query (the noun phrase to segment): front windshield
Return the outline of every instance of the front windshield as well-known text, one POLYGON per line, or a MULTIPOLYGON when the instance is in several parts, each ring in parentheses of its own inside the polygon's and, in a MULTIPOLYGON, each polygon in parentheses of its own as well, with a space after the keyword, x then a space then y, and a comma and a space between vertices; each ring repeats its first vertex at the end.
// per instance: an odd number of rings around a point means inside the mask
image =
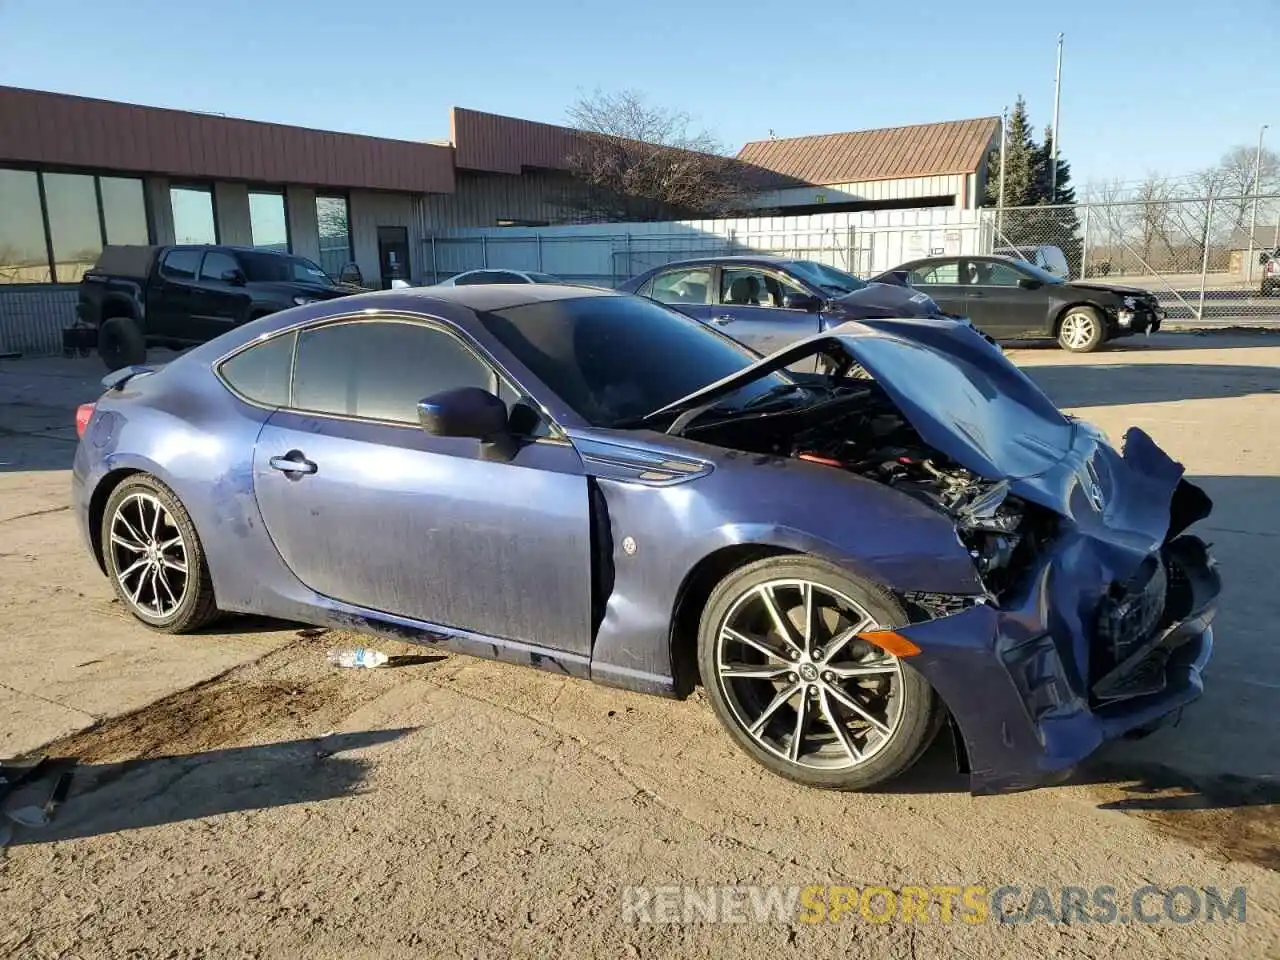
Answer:
POLYGON ((294 255, 283 255, 261 252, 245 251, 240 254, 240 259, 245 266, 248 279, 257 282, 303 282, 325 284, 332 282, 323 269, 309 259, 294 255))
POLYGON ((792 273, 823 289, 841 296, 867 287, 866 282, 851 274, 833 267, 814 261, 799 260, 787 262, 787 266, 792 273))
MULTIPOLYGON (((593 426, 618 427, 633 425, 641 418, 708 385, 747 367, 760 358, 740 345, 680 313, 648 299, 626 296, 589 296, 536 302, 478 315, 484 327, 572 409, 593 426)), ((784 374, 768 374, 725 397, 720 407, 740 407, 792 382, 784 374)))

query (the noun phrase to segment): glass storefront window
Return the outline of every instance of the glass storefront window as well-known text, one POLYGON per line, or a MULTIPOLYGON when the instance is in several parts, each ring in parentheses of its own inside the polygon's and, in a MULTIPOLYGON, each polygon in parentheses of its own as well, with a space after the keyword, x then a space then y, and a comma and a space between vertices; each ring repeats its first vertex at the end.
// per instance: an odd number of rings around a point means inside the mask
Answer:
POLYGON ((0 284, 13 283, 48 283, 52 280, 46 243, 37 176, 34 171, 0 169, 0 284))
POLYGON ((344 266, 352 260, 348 206, 346 198, 341 196, 316 196, 316 210, 319 239, 320 265, 329 276, 337 277, 344 266))
POLYGON ((104 244, 146 244, 151 241, 142 178, 0 168, 0 283, 75 283, 94 265, 104 244))
POLYGON ((143 184, 142 180, 133 178, 99 177, 99 183, 106 234, 106 243, 111 244, 147 245, 149 241, 143 184))
POLYGON ((80 174, 43 173, 46 207, 54 257, 55 283, 77 283, 83 274, 93 266, 102 247, 101 226, 98 217, 97 199, 93 176, 80 174))
POLYGON ((175 186, 170 188, 170 199, 173 217, 175 244, 217 244, 212 192, 209 188, 175 186))
POLYGON ((284 194, 276 193, 250 192, 248 196, 251 233, 253 247, 280 252, 289 252, 288 232, 285 208, 284 194))

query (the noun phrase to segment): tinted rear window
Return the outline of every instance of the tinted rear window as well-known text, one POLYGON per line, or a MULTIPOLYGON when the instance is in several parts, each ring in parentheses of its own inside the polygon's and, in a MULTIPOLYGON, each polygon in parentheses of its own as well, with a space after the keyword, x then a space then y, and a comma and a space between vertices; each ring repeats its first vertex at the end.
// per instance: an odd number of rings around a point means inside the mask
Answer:
POLYGON ((218 371, 222 378, 237 392, 253 402, 269 406, 287 406, 291 371, 296 333, 291 332, 273 338, 241 352, 221 364, 218 371))
MULTIPOLYGON (((700 388, 751 365, 757 357, 690 318, 648 300, 628 296, 575 298, 528 304, 478 315, 487 330, 579 415, 596 426, 616 426, 652 412, 700 388)), ((772 374, 744 387, 735 397, 742 401, 788 381, 772 374)))

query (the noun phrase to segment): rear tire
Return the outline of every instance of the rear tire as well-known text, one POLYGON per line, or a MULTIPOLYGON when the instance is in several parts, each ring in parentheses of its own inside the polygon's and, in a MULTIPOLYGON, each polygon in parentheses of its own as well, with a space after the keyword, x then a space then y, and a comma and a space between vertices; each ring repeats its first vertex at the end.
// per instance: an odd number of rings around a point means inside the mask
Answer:
POLYGON ((1065 350, 1075 353, 1086 353, 1093 352, 1100 348, 1106 338, 1105 326, 1101 316, 1095 308, 1084 306, 1075 306, 1068 309, 1059 322, 1058 343, 1065 350))
POLYGON ((1271 280, 1265 280, 1261 283, 1260 292, 1261 296, 1266 297, 1272 296, 1276 290, 1275 281, 1271 280))
POLYGON ((942 704, 925 679, 911 665, 852 634, 884 626, 899 626, 909 621, 896 599, 880 587, 854 579, 838 566, 808 556, 767 557, 731 572, 713 591, 702 614, 698 638, 699 666, 705 690, 717 716, 738 746, 771 772, 809 786, 846 791, 868 789, 896 777, 913 766, 937 734, 945 717, 942 704), (779 620, 789 622, 793 635, 789 644, 777 627, 779 620))
POLYGON ((105 568, 119 601, 138 619, 156 631, 175 634, 191 632, 209 624, 218 614, 211 578, 200 541, 190 517, 173 491, 150 474, 139 474, 126 479, 111 494, 104 509, 100 537, 105 568))
POLYGON ((146 363, 146 344, 144 335, 136 321, 128 317, 115 317, 102 322, 98 332, 98 352, 109 371, 115 371, 131 365, 146 363))

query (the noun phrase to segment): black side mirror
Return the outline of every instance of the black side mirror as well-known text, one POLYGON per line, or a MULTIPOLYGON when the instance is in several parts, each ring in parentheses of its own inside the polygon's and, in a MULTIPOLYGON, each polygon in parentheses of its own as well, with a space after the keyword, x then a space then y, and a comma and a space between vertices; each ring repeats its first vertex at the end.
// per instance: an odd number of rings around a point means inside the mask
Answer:
POLYGON ((784 293, 783 300, 783 307, 789 309, 799 309, 811 312, 816 312, 820 310, 824 302, 822 298, 805 293, 784 293))
POLYGON ((435 436, 473 438, 485 441, 497 441, 508 433, 508 411, 503 401, 489 391, 476 387, 464 387, 437 393, 420 401, 417 406, 419 422, 426 432, 435 436))
POLYGON ((240 268, 233 268, 223 272, 220 279, 237 286, 244 286, 247 282, 247 277, 240 268))
POLYGON ((1018 286, 1023 289, 1030 290, 1035 290, 1042 287, 1043 283, 1037 279, 1026 277, 1021 277, 1018 281, 1018 286))
POLYGON ((356 263, 352 262, 343 266, 340 271, 338 278, 339 283, 363 286, 363 278, 362 273, 359 267, 356 263))

